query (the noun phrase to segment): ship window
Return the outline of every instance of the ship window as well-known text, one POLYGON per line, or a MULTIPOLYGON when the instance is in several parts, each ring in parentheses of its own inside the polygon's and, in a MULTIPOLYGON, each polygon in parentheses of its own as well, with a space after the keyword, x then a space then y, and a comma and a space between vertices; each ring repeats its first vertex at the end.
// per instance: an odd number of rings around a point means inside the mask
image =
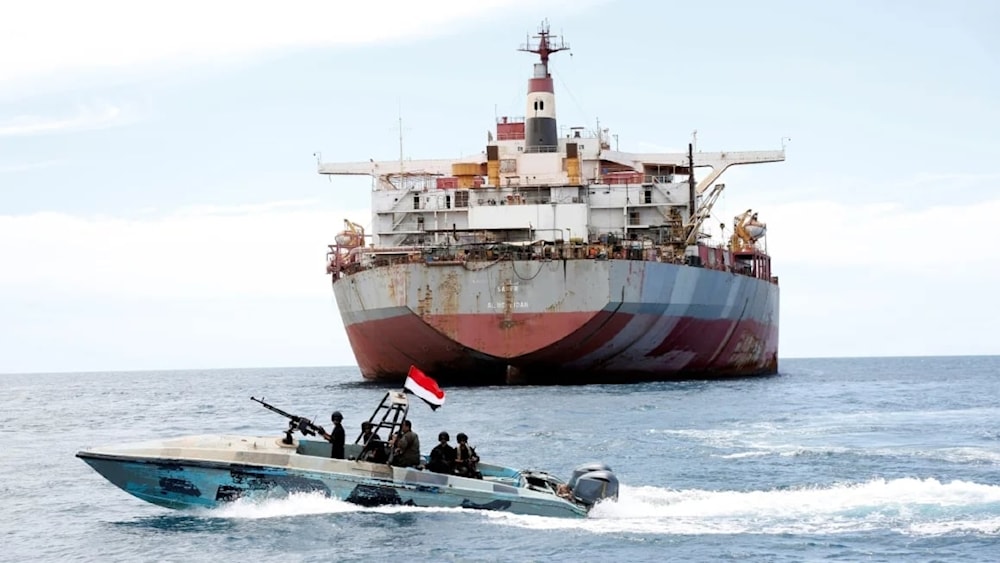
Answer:
POLYGON ((639 225, 640 215, 638 211, 629 212, 629 225, 639 225))
POLYGON ((446 209, 451 209, 452 199, 450 195, 446 195, 445 198, 445 205, 446 209))
POLYGON ((469 191, 465 190, 455 192, 455 208, 464 208, 468 207, 469 203, 469 191))
POLYGON ((644 195, 644 203, 648 204, 652 203, 652 191, 650 190, 645 190, 644 195))
POLYGON ((413 198, 413 209, 420 209, 420 196, 418 195, 414 195, 413 198))

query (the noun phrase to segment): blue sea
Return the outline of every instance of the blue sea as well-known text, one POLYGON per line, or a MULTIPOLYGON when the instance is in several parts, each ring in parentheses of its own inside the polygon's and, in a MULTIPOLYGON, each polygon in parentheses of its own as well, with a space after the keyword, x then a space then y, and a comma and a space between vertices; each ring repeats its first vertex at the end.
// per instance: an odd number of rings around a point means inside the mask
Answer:
POLYGON ((327 424, 331 410, 343 411, 347 428, 357 428, 382 398, 388 387, 362 382, 356 367, 0 375, 0 532, 2 561, 603 561, 1000 561, 1000 357, 784 359, 778 377, 601 386, 448 388, 445 406, 435 412, 415 400, 409 414, 427 451, 439 430, 467 433, 483 458, 518 467, 544 469, 565 477, 581 462, 601 459, 612 467, 622 482, 619 502, 600 504, 582 521, 467 510, 402 507, 362 508, 329 497, 302 495, 260 503, 240 502, 215 510, 173 511, 145 503, 112 486, 73 455, 91 446, 204 433, 278 434, 286 420, 248 400, 251 395, 327 424))

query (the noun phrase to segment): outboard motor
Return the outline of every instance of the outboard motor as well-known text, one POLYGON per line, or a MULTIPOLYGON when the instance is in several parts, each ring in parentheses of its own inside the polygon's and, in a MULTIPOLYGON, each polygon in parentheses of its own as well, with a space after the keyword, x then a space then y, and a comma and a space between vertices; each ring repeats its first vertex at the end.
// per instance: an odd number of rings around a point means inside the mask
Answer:
POLYGON ((593 471, 580 475, 572 489, 573 496, 587 506, 592 506, 601 500, 610 498, 617 501, 619 485, 617 477, 610 471, 604 469, 599 471, 593 471))
POLYGON ((609 498, 617 501, 619 486, 619 482, 609 466, 601 462, 592 462, 576 467, 568 484, 572 491, 573 496, 582 503, 589 507, 601 500, 609 498))
POLYGON ((597 461, 593 461, 579 465, 574 470, 568 483, 569 486, 572 490, 575 486, 577 481, 581 475, 594 471, 611 471, 611 468, 605 463, 597 461))

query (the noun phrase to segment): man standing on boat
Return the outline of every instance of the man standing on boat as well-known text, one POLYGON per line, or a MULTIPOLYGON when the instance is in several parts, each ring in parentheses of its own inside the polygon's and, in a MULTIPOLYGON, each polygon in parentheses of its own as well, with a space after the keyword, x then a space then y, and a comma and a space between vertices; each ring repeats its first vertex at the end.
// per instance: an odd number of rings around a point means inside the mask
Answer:
POLYGON ((401 431, 394 444, 393 456, 391 464, 400 467, 410 467, 419 465, 420 461, 420 448, 418 435, 412 431, 412 423, 408 420, 403 420, 401 426, 401 431))
POLYGON ((341 424, 343 417, 339 411, 334 411, 330 417, 334 425, 331 433, 324 436, 331 444, 331 459, 344 459, 345 432, 341 424))

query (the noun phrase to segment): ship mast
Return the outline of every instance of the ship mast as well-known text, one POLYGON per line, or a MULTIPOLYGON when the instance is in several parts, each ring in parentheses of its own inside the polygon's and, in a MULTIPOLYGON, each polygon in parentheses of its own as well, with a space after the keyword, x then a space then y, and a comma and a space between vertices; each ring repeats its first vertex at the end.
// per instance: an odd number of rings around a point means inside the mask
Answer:
MULTIPOLYGON (((694 165, 693 156, 694 152, 693 143, 689 143, 688 150, 688 165, 689 171, 688 180, 688 195, 689 199, 688 208, 688 220, 692 229, 698 228, 694 226, 694 219, 697 211, 696 200, 696 189, 694 173, 694 165)), ((686 236, 691 233, 685 233, 686 236)))
POLYGON ((536 54, 540 57, 540 62, 535 64, 532 78, 529 79, 525 121, 525 152, 556 152, 558 147, 558 134, 556 121, 553 82, 548 67, 548 62, 551 55, 557 52, 570 49, 568 45, 560 39, 556 45, 555 36, 551 35, 547 21, 543 21, 539 28, 538 34, 533 37, 538 41, 532 42, 530 37, 518 50, 536 54))

